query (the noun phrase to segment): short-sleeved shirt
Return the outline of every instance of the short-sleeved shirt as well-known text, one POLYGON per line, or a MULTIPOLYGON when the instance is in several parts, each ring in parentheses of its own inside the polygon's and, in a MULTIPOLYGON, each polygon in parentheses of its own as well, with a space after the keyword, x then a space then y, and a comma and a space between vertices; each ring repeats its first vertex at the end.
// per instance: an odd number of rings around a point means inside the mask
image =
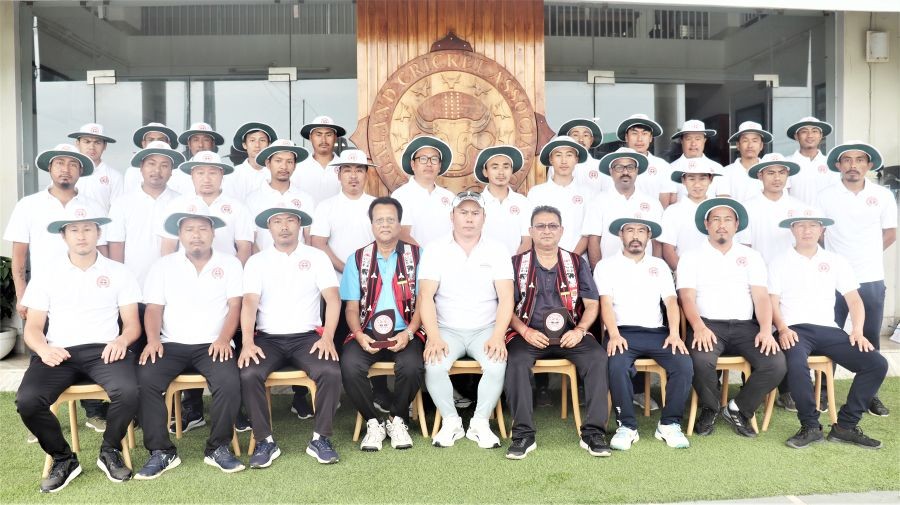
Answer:
MULTIPOLYGON (((178 169, 173 169, 171 176, 167 183, 169 188, 182 195, 193 195, 197 193, 191 176, 178 169)), ((226 182, 230 176, 230 175, 223 177, 223 188, 227 185, 226 182)))
MULTIPOLYGON (((584 220, 584 224, 582 234, 586 236, 593 235, 600 237, 601 257, 605 258, 613 256, 622 250, 622 243, 619 235, 610 233, 608 228, 615 219, 626 217, 638 217, 658 222, 662 219, 663 209, 657 196, 651 196, 636 189, 630 197, 626 197, 615 189, 596 196, 589 204, 584 220)), ((647 253, 652 255, 652 243, 647 245, 647 253)))
POLYGON ((392 197, 400 201, 403 211, 401 226, 411 226, 411 236, 419 245, 424 247, 430 242, 451 231, 451 205, 455 195, 444 187, 436 186, 430 192, 411 178, 407 183, 399 187, 393 192, 392 197))
POLYGON ((749 228, 749 239, 751 247, 759 252, 767 263, 773 260, 786 249, 794 245, 794 239, 790 229, 781 228, 779 224, 782 220, 801 215, 806 208, 806 204, 784 192, 778 200, 772 200, 761 193, 757 195, 749 199, 745 204, 751 224, 749 228))
MULTIPOLYGON (((328 246, 338 258, 345 258, 353 252, 374 240, 371 223, 368 217, 368 209, 375 197, 364 193, 356 199, 349 199, 345 193, 341 192, 336 195, 327 199, 316 206, 313 222, 310 228, 310 235, 327 238, 328 246)), ((336 275, 340 278, 341 274, 335 270, 336 275)))
POLYGON ((140 189, 143 182, 143 176, 140 167, 130 166, 126 168, 123 181, 123 194, 127 194, 140 189))
MULTIPOLYGON (((583 163, 578 163, 574 168, 572 173, 574 181, 579 187, 585 188, 591 193, 598 194, 610 190, 614 185, 611 176, 599 172, 599 159, 596 159, 589 155, 587 160, 583 163)), ((552 166, 548 166, 547 181, 553 181, 554 171, 552 166)))
POLYGON ((621 251, 600 261, 595 268, 594 276, 600 296, 611 296, 617 326, 635 326, 647 328, 658 328, 664 325, 660 301, 676 295, 672 273, 665 261, 645 253, 642 259, 638 262, 624 256, 621 251))
MULTIPOLYGON (((536 294, 529 323, 529 327, 544 331, 544 322, 548 312, 563 305, 560 295, 560 289, 557 283, 558 279, 557 265, 549 269, 545 268, 534 258, 536 294)), ((578 286, 578 296, 584 299, 598 300, 599 295, 587 261, 581 261, 577 270, 578 286)), ((520 292, 516 289, 514 293, 515 304, 520 302, 520 292)))
POLYGON ((800 167, 800 171, 796 174, 789 177, 790 186, 789 193, 809 206, 816 206, 819 193, 829 186, 840 183, 840 173, 829 170, 826 156, 818 151, 814 159, 809 159, 797 150, 786 159, 797 163, 800 167))
POLYGON ((672 170, 670 164, 663 159, 648 152, 646 156, 648 160, 648 168, 644 173, 639 175, 635 181, 636 188, 643 193, 652 196, 659 197, 659 194, 670 193, 677 193, 679 184, 671 180, 671 174, 672 170))
POLYGON ((821 326, 838 327, 834 318, 835 291, 843 295, 859 288, 852 270, 846 259, 837 254, 818 247, 816 253, 810 258, 801 255, 792 247, 788 247, 770 264, 768 282, 768 287, 770 294, 779 296, 780 309, 785 323, 789 326, 797 324, 812 324, 821 326))
POLYGON ((766 267, 761 255, 749 247, 736 243, 724 254, 717 250, 707 240, 706 244, 680 257, 677 269, 677 289, 696 289, 696 303, 701 316, 709 319, 720 320, 751 320, 754 308, 751 293, 751 286, 767 288, 767 276, 766 267))
POLYGON ((230 196, 242 202, 246 203, 249 196, 264 186, 268 184, 271 179, 271 173, 269 169, 263 166, 258 170, 253 167, 247 159, 244 162, 234 167, 234 172, 227 177, 228 184, 223 184, 223 191, 230 196))
POLYGON ((485 221, 483 230, 484 234, 502 243, 506 248, 510 256, 516 254, 521 243, 523 236, 529 236, 530 221, 533 208, 532 204, 525 196, 510 189, 507 196, 503 201, 499 200, 485 187, 481 194, 485 204, 485 221))
POLYGON ((338 283, 328 256, 320 250, 299 243, 295 250, 289 254, 284 253, 273 247, 260 252, 250 257, 244 268, 243 293, 260 295, 256 328, 270 334, 293 334, 313 331, 322 324, 320 313, 320 298, 323 291, 329 288, 338 288, 338 283))
POLYGON ((588 204, 595 195, 594 191, 575 180, 566 186, 561 186, 551 179, 544 183, 532 187, 527 195, 534 208, 541 205, 549 205, 557 208, 561 214, 564 233, 559 244, 560 248, 571 251, 575 249, 582 235, 584 218, 588 204))
POLYGON ((494 282, 498 280, 512 280, 513 276, 511 260, 502 244, 483 235, 477 245, 467 254, 454 239, 452 234, 447 234, 431 243, 424 251, 419 264, 419 279, 437 281, 439 285, 435 297, 438 323, 442 326, 460 329, 476 329, 492 325, 496 320, 498 300, 494 282))
MULTIPOLYGON (((728 179, 722 176, 723 172, 723 166, 715 161, 710 159, 704 155, 699 158, 687 158, 683 155, 670 164, 672 171, 684 171, 693 166, 707 169, 711 173, 719 174, 718 176, 714 176, 707 190, 707 198, 712 198, 721 195, 731 195, 731 190, 728 179)), ((677 201, 688 200, 687 190, 683 183, 676 184, 677 194, 677 201)))
MULTIPOLYGON (((375 306, 374 313, 384 310, 393 309, 395 314, 395 330, 399 331, 407 327, 402 315, 397 308, 396 300, 393 291, 390 287, 396 270, 398 255, 394 250, 388 258, 384 258, 376 247, 375 254, 380 276, 382 280, 382 288, 375 306)), ((356 264, 355 253, 346 258, 344 274, 341 278, 340 285, 340 294, 343 301, 359 301, 361 297, 361 287, 358 268, 356 264)), ((371 320, 367 328, 372 329, 371 320)))
POLYGON ((122 264, 108 259, 98 253, 95 263, 84 271, 71 263, 67 256, 63 256, 46 275, 33 279, 26 288, 21 304, 29 308, 47 312, 49 324, 46 336, 49 345, 57 347, 67 347, 89 344, 107 344, 120 335, 118 321, 120 307, 141 302, 141 292, 138 284, 132 273, 122 264))
POLYGON ((718 178, 727 178, 730 191, 730 197, 742 203, 745 203, 762 192, 763 188, 762 182, 749 176, 748 171, 742 164, 739 158, 732 163, 722 168, 723 175, 718 178))
POLYGON ((214 250, 211 257, 199 273, 182 250, 162 257, 153 264, 144 285, 143 296, 144 303, 164 306, 160 340, 164 343, 173 342, 183 344, 208 344, 219 338, 228 312, 228 300, 243 296, 241 263, 236 257, 223 254, 214 250))
MULTIPOLYGON (((321 202, 331 197, 336 195, 341 191, 341 187, 337 172, 337 166, 322 166, 311 154, 308 158, 301 162, 296 164, 295 170, 291 177, 291 183, 301 190, 306 192, 312 196, 316 202, 321 202)), ((335 160, 333 158, 327 163, 331 163, 335 160)))
POLYGON ((113 201, 109 215, 111 221, 106 227, 106 237, 108 242, 124 242, 124 263, 136 277, 139 284, 143 285, 147 272, 153 263, 161 257, 161 239, 158 233, 168 216, 166 212, 171 201, 181 195, 167 187, 158 197, 154 198, 148 194, 139 186, 137 190, 126 194, 113 201))
MULTIPOLYGON (((695 202, 689 198, 685 198, 666 208, 662 217, 662 232, 657 240, 662 243, 669 244, 675 247, 676 253, 680 256, 699 247, 708 242, 708 236, 700 232, 695 223, 696 211, 700 204, 695 202)), ((736 234, 734 239, 740 243, 753 245, 750 241, 750 227, 736 234)), ((752 216, 750 220, 751 228, 753 221, 752 216)))
POLYGON ((894 196, 888 189, 865 179, 863 190, 856 194, 847 189, 841 182, 828 187, 820 194, 817 207, 824 212, 825 216, 834 219, 835 223, 826 230, 824 243, 826 249, 838 253, 849 261, 854 271, 857 281, 861 283, 883 280, 885 276, 883 253, 883 237, 882 233, 884 229, 896 229, 898 224, 898 207, 894 196))
POLYGON ((100 204, 106 213, 108 212, 111 202, 123 194, 124 188, 124 179, 121 173, 117 170, 112 168, 106 162, 102 161, 99 165, 96 165, 92 174, 88 176, 80 177, 75 186, 79 193, 94 200, 100 204))
MULTIPOLYGON (((232 197, 221 193, 208 207, 211 215, 221 218, 225 223, 224 227, 216 229, 212 245, 215 250, 233 256, 237 256, 236 241, 253 242, 253 222, 245 205, 232 197)), ((182 195, 172 200, 166 211, 166 216, 170 215, 175 212, 182 212, 191 202, 204 203, 202 197, 195 195, 182 195)), ((161 237, 178 240, 177 236, 170 234, 160 227, 157 232, 161 237)))
MULTIPOLYGON (((288 205, 293 208, 304 211, 310 216, 314 216, 317 205, 315 198, 305 191, 301 190, 292 183, 286 192, 282 193, 266 184, 247 197, 247 204, 255 237, 255 242, 259 251, 273 247, 274 241, 268 228, 261 228, 255 225, 255 218, 260 212, 277 206, 288 205)), ((300 238, 301 243, 305 241, 302 232, 300 238)))

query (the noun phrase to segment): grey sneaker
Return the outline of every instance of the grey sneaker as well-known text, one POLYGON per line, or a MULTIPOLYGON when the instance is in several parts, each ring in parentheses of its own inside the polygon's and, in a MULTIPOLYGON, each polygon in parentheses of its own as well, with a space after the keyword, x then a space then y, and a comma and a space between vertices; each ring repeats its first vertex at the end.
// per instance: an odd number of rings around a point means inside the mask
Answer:
POLYGON ((151 480, 156 478, 166 471, 174 468, 180 465, 181 461, 176 452, 169 453, 161 450, 151 451, 150 457, 138 473, 134 475, 135 480, 151 480))
POLYGON ((88 417, 85 422, 85 426, 99 433, 104 433, 106 428, 106 420, 102 418, 98 417, 88 417))
MULTIPOLYGON (((775 402, 777 406, 791 412, 797 412, 797 408, 795 403, 790 392, 786 392, 778 395, 775 402)), ((827 405, 827 402, 824 404, 827 405)))
POLYGON ((786 441, 786 445, 791 448, 800 449, 805 448, 814 443, 819 443, 824 441, 824 434, 821 426, 814 427, 802 426, 797 433, 786 441))
POLYGON ((113 449, 105 449, 100 451, 97 461, 97 466, 105 473, 109 480, 116 483, 120 483, 131 479, 132 475, 131 471, 125 464, 120 451, 113 449))
POLYGON ((32 433, 29 430, 27 433, 26 442, 29 444, 37 443, 38 441, 37 437, 32 433))
POLYGON ((72 457, 62 460, 54 460, 47 478, 43 479, 39 490, 43 493, 54 493, 60 491, 65 487, 76 477, 81 474, 82 470, 77 458, 73 453, 72 457))

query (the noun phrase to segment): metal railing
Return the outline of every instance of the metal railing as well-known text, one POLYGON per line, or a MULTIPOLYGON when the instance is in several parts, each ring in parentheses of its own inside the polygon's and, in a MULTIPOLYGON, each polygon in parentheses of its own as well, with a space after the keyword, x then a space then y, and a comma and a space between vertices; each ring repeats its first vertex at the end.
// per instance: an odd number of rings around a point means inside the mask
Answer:
POLYGON ((603 5, 586 5, 558 3, 544 5, 545 21, 545 36, 578 37, 601 37, 674 40, 708 40, 710 36, 710 12, 692 10, 612 7, 603 5))

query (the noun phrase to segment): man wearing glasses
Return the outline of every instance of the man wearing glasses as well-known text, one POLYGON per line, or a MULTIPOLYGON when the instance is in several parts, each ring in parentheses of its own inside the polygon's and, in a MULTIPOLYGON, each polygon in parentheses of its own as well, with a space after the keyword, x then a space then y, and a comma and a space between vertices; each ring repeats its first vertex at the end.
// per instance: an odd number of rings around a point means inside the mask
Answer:
POLYGON ((452 165, 452 151, 446 143, 436 137, 420 136, 411 141, 405 149, 401 160, 402 168, 411 178, 408 182, 395 190, 391 196, 401 202, 404 210, 401 226, 401 240, 416 245, 424 246, 429 242, 451 231, 449 216, 454 195, 448 190, 436 184, 437 177, 444 174, 452 165))

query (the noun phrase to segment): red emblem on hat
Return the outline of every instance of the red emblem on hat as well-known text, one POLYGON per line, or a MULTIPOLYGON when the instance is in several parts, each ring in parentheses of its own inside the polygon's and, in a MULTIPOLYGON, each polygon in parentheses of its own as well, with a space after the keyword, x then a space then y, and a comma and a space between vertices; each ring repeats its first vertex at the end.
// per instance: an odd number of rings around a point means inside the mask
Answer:
POLYGON ((879 202, 877 197, 873 196, 871 196, 866 199, 866 205, 871 207, 878 206, 879 202))
POLYGON ((73 213, 75 217, 80 219, 86 217, 87 214, 85 209, 83 208, 76 208, 73 213))
POLYGON ((746 256, 741 256, 736 259, 736 264, 741 267, 742 267, 746 266, 748 261, 746 256))
POLYGON ((98 126, 94 125, 89 128, 90 133, 100 134, 100 129, 98 126))
POLYGON ((596 170, 593 170, 589 171, 588 175, 590 179, 595 180, 599 178, 599 172, 596 170))
POLYGON ((306 271, 310 269, 311 267, 311 263, 307 260, 301 260, 298 265, 300 271, 306 271))
POLYGON ((520 208, 517 206, 516 205, 512 205, 509 210, 510 214, 514 215, 518 215, 520 212, 520 208))
POLYGON ((574 204, 579 205, 583 203, 583 199, 581 195, 574 195, 572 198, 573 205, 574 204))
POLYGON ((201 155, 201 161, 213 161, 213 157, 212 153, 207 152, 201 155))
POLYGON ((221 207, 221 211, 225 214, 230 214, 232 213, 232 209, 230 205, 231 204, 223 204, 221 207))
POLYGON ((650 267, 648 270, 649 275, 652 277, 658 277, 658 269, 655 267, 650 267))
POLYGON ((110 286, 110 279, 106 276, 102 275, 98 277, 97 276, 96 283, 97 287, 102 288, 106 288, 110 286))
POLYGON ((441 198, 441 201, 442 205, 446 206, 450 204, 450 201, 448 197, 445 196, 441 198))
POLYGON ((215 267, 211 272, 212 277, 217 280, 222 279, 224 276, 224 270, 220 267, 215 267))
POLYGON ((656 167, 650 166, 647 171, 649 175, 655 175, 657 174, 657 170, 656 167))
POLYGON ((207 131, 211 130, 211 127, 208 125, 204 123, 202 123, 198 125, 196 129, 199 130, 207 131))
POLYGON ((813 212, 812 209, 808 209, 804 210, 803 214, 805 217, 809 217, 813 216, 813 212))
POLYGON ((818 271, 822 273, 826 273, 830 270, 830 266, 827 262, 823 262, 818 265, 818 271))
POLYGON ((109 180, 108 176, 101 176, 99 179, 100 183, 105 185, 109 184, 109 180))
POLYGON ((828 172, 828 169, 826 165, 822 164, 818 166, 818 171, 819 173, 824 174, 828 172))
POLYGON ((647 202, 641 202, 640 205, 640 209, 645 212, 649 211, 650 209, 650 204, 647 202))
POLYGON ((301 201, 298 199, 293 199, 291 202, 294 206, 296 209, 300 209, 301 205, 301 201))

